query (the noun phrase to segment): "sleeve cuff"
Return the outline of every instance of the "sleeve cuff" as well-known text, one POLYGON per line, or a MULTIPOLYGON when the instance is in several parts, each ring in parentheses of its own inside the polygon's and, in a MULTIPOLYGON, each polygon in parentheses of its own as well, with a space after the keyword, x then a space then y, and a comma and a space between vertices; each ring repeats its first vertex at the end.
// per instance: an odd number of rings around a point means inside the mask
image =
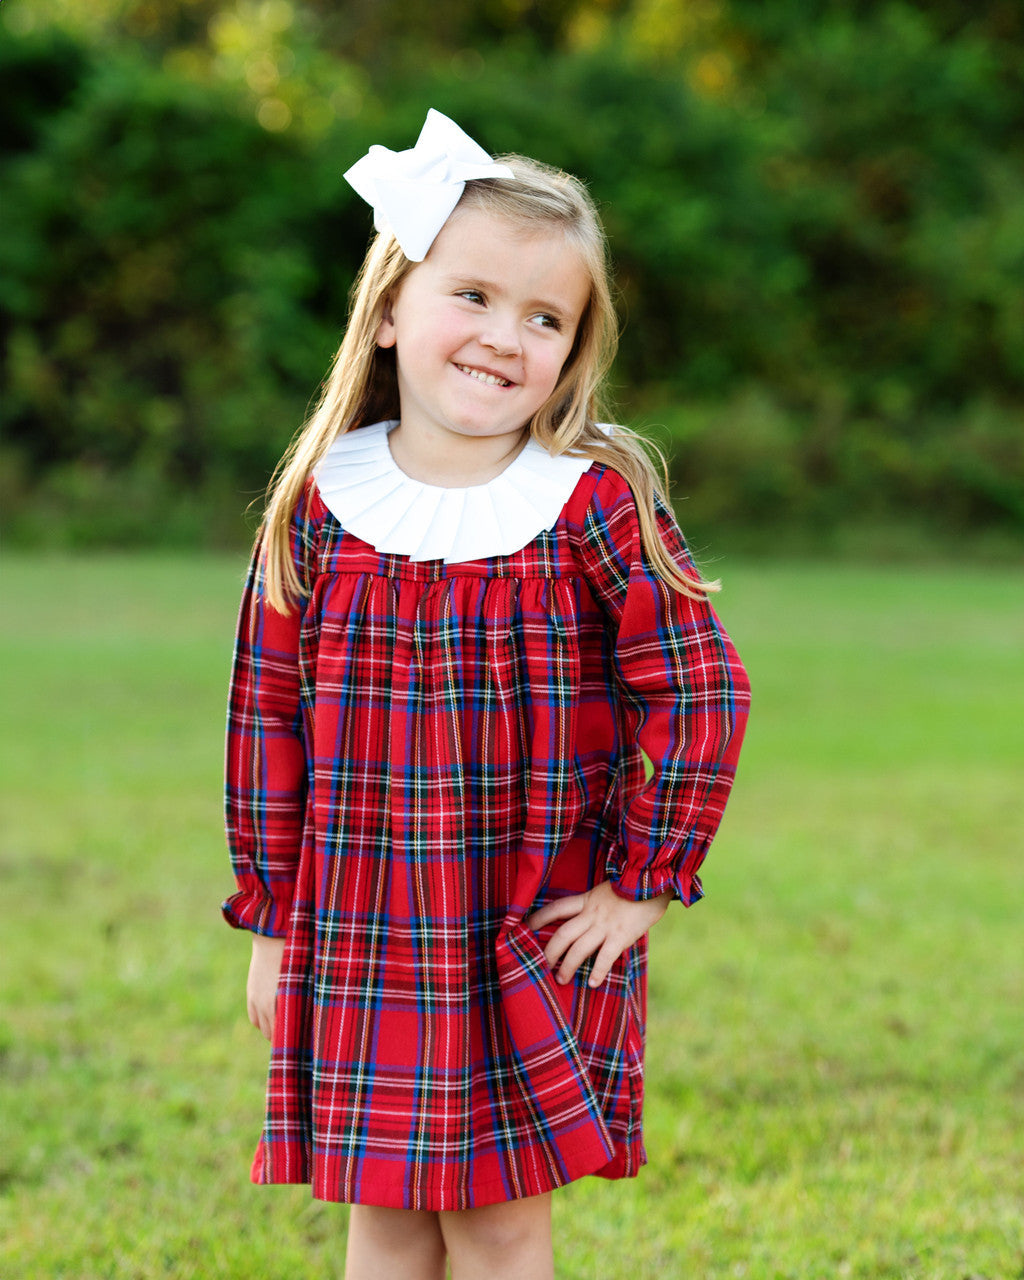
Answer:
POLYGON ((239 892, 226 899, 221 908, 224 919, 234 928, 247 930, 262 936, 283 937, 287 936, 287 922, 286 915, 270 896, 239 892))
POLYGON ((657 897, 666 892, 671 892, 674 898, 682 902, 684 906, 691 906, 703 896, 701 881, 696 874, 676 872, 671 866, 658 868, 635 868, 627 866, 620 871, 609 874, 609 882, 616 893, 627 900, 640 901, 657 897))

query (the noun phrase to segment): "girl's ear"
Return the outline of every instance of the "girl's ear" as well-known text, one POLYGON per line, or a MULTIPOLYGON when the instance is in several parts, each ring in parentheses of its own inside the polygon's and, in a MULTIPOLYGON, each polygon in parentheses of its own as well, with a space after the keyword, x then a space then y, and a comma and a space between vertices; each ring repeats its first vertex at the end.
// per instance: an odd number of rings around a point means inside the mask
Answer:
POLYGON ((387 299, 385 303, 381 320, 376 335, 376 345, 381 348, 387 348, 395 346, 397 338, 396 334, 391 300, 387 299))

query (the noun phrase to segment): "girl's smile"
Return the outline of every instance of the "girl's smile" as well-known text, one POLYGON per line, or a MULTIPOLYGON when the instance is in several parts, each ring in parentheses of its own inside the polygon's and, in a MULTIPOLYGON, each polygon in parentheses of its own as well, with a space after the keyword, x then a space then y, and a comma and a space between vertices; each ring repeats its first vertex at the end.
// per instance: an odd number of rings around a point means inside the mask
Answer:
POLYGON ((463 365, 456 365, 462 372, 487 384, 503 387, 507 387, 512 385, 511 381, 499 375, 480 368, 473 368, 463 365))
POLYGON ((475 208, 453 214, 424 259, 405 276, 378 329, 377 342, 380 347, 395 347, 400 406, 400 426, 391 433, 390 444, 401 467, 417 479, 454 487, 482 482, 501 471, 520 446, 531 419, 552 394, 572 349, 591 286, 582 260, 557 227, 528 228, 475 208))

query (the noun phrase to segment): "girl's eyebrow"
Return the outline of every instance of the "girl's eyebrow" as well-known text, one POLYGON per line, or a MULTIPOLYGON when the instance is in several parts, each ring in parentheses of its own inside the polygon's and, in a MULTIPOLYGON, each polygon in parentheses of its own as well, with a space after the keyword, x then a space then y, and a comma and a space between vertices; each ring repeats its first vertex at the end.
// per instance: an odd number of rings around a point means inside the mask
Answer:
POLYGON ((444 283, 449 286, 457 286, 463 288, 474 288, 486 292, 500 291, 500 287, 495 282, 486 280, 481 277, 457 274, 451 274, 444 278, 444 283))
MULTIPOLYGON (((457 275, 450 275, 444 279, 447 287, 456 287, 464 289, 474 289, 486 294, 500 294, 502 290, 501 286, 494 282, 477 277, 457 275)), ((548 312, 562 319, 570 318, 571 310, 564 305, 550 300, 534 299, 528 305, 529 309, 548 312)))

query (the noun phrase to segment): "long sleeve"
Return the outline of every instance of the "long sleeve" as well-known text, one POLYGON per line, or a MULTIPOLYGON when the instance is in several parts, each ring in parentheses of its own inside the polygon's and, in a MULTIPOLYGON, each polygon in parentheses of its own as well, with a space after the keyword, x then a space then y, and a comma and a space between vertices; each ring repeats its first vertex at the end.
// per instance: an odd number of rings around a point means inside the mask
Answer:
MULTIPOLYGON (((595 484, 586 513, 573 532, 577 557, 593 594, 604 611, 614 638, 619 701, 628 758, 637 743, 653 765, 653 774, 644 785, 624 785, 620 826, 621 865, 609 875, 614 888, 623 897, 645 900, 669 889, 687 906, 703 895, 698 871, 721 820, 733 780, 749 706, 749 682, 735 649, 710 606, 673 590, 657 576, 642 548, 639 519, 631 489, 617 472, 606 468, 595 484)), ((696 574, 681 533, 670 511, 659 501, 657 515, 660 533, 673 559, 683 569, 696 574)), ((637 776, 635 758, 625 777, 637 776)))
MULTIPOLYGON (((261 546, 257 547, 250 563, 239 614, 228 703, 225 782, 226 832, 238 891, 223 904, 223 915, 231 925, 265 935, 285 936, 292 902, 306 814, 307 768, 299 664, 303 609, 299 605, 288 615, 281 614, 265 601, 262 586, 261 546)), ((291 525, 291 550, 302 581, 309 582, 318 531, 310 514, 311 486, 307 485, 291 525)))

